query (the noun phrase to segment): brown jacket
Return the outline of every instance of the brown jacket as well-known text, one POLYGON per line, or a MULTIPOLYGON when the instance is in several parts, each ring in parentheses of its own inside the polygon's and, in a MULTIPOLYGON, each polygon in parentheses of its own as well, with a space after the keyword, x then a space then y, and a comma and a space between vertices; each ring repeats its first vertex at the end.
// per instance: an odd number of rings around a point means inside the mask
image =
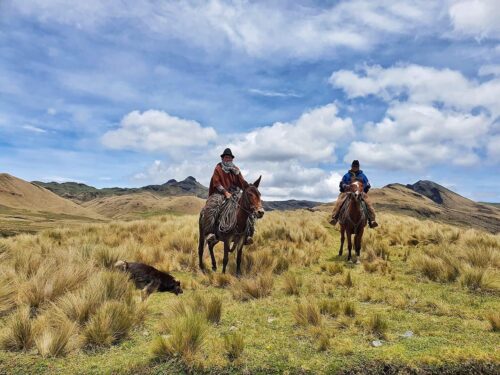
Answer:
POLYGON ((237 175, 230 173, 225 173, 222 168, 221 163, 218 163, 215 169, 209 185, 209 196, 220 191, 216 188, 221 185, 224 189, 229 190, 232 188, 237 187, 244 189, 249 185, 242 176, 241 172, 237 175))

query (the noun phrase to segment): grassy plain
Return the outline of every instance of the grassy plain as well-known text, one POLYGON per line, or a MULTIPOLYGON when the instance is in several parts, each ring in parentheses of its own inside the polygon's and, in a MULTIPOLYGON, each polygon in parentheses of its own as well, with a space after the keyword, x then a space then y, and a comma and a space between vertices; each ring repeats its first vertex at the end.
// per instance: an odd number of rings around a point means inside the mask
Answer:
MULTIPOLYGON (((163 215, 136 221, 103 223, 48 229, 37 234, 23 234, 0 241, 0 373, 183 373, 191 371, 215 374, 232 373, 351 373, 382 372, 384 368, 402 372, 455 373, 481 372, 498 374, 500 363, 499 313, 500 309, 500 236, 401 216, 381 214, 379 229, 366 231, 360 265, 349 264, 337 256, 340 234, 326 222, 326 215, 319 211, 269 212, 258 224, 255 244, 244 250, 243 279, 234 279, 234 253, 230 258, 229 275, 199 273, 197 263, 197 216, 163 215), (117 259, 144 262, 171 273, 182 282, 184 294, 155 293, 144 303, 124 275, 111 268, 117 259)), ((217 246, 217 261, 221 264, 221 248, 217 246)))

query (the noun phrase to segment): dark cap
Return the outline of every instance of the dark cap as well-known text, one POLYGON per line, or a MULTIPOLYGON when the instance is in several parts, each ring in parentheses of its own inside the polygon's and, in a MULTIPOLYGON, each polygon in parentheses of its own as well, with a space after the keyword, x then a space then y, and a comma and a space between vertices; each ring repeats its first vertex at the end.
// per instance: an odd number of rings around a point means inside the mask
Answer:
POLYGON ((226 148, 222 154, 221 153, 221 158, 223 158, 225 156, 231 156, 233 158, 235 157, 232 153, 230 148, 226 148))
POLYGON ((360 165, 360 164, 358 160, 353 160, 353 163, 352 161, 351 167, 359 167, 360 165))

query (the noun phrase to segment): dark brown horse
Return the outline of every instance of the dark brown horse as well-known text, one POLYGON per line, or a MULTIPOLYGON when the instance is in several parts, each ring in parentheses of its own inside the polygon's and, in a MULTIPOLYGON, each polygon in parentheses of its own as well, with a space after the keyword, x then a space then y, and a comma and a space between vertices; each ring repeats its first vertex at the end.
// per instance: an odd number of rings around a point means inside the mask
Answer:
POLYGON ((353 181, 349 186, 347 193, 347 197, 341 209, 339 219, 341 231, 341 241, 339 253, 339 257, 343 252, 343 247, 346 233, 347 233, 348 247, 348 256, 347 260, 350 262, 351 258, 352 242, 351 237, 354 233, 354 245, 357 257, 360 257, 362 237, 367 221, 365 211, 362 206, 363 194, 363 183, 360 181, 353 181))
MULTIPOLYGON (((249 185, 242 193, 237 203, 236 216, 236 224, 232 230, 227 233, 217 233, 217 237, 215 241, 208 241, 208 245, 212 263, 212 270, 216 271, 217 267, 213 249, 216 243, 220 241, 224 242, 223 273, 225 273, 228 261, 229 252, 237 251, 236 260, 237 267, 235 273, 239 276, 241 272, 242 249, 246 238, 249 222, 252 216, 256 218, 262 218, 264 214, 264 210, 262 206, 261 195, 258 189, 261 180, 260 176, 254 183, 249 185)), ((199 255, 199 266, 201 270, 205 270, 203 259, 206 237, 209 233, 209 229, 204 227, 202 218, 203 210, 199 221, 199 245, 198 249, 199 255)))

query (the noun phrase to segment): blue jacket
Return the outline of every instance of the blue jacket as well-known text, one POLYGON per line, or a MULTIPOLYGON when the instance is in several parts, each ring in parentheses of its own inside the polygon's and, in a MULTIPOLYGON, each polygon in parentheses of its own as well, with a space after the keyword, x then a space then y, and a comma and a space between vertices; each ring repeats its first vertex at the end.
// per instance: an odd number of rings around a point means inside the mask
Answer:
POLYGON ((368 179, 361 169, 355 173, 350 170, 343 176, 343 177, 339 185, 340 189, 340 192, 345 192, 346 186, 350 185, 352 179, 358 180, 362 182, 364 188, 364 192, 367 193, 371 187, 371 186, 368 179))

